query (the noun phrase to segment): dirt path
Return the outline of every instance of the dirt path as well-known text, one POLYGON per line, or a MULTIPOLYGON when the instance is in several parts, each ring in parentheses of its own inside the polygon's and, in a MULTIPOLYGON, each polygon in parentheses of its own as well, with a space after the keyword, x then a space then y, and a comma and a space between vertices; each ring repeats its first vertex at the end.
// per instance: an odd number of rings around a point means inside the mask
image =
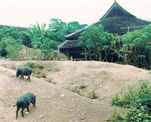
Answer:
POLYGON ((21 79, 15 77, 15 71, 13 70, 7 69, 1 66, 0 67, 0 122, 98 122, 106 120, 111 117, 112 107, 111 107, 103 102, 101 102, 97 100, 93 100, 83 97, 82 97, 75 93, 66 90, 59 87, 33 77, 31 77, 32 81, 30 83, 25 80, 19 80, 21 79), (17 98, 27 92, 31 92, 37 95, 37 101, 36 108, 33 108, 31 104, 30 109, 30 113, 25 115, 24 119, 19 112, 19 117, 17 121, 15 118, 15 114, 16 108, 13 107, 13 104, 16 102, 17 98))

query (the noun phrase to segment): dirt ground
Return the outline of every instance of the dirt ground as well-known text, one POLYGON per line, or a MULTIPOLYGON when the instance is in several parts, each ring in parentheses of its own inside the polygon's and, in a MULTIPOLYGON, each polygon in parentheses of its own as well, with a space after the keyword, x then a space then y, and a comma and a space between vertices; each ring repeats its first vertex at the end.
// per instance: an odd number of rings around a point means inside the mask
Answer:
POLYGON ((109 63, 93 61, 30 61, 17 61, 1 60, 0 63, 0 122, 102 122, 107 121, 112 118, 112 112, 115 108, 111 106, 110 102, 112 98, 116 93, 120 93, 121 89, 128 84, 135 84, 138 80, 143 79, 150 79, 150 75, 149 71, 134 67, 134 66, 114 64, 115 63, 109 63), (25 78, 24 80, 15 77, 16 73, 16 67, 31 62, 36 64, 40 64, 44 66, 41 70, 45 74, 45 78, 36 78, 32 73, 31 82, 27 82, 25 78), (30 106, 30 111, 27 115, 26 111, 24 111, 25 116, 24 119, 19 111, 18 121, 15 118, 15 113, 16 109, 13 105, 19 97, 27 92, 31 92, 37 95, 37 101, 35 109, 31 104, 30 106), (95 92, 97 99, 90 99, 92 92, 95 92))

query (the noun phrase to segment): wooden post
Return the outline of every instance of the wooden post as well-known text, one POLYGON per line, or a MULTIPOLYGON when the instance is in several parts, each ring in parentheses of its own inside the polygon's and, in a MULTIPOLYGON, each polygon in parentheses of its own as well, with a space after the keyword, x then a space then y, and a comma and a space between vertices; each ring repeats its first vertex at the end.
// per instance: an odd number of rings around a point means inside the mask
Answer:
POLYGON ((68 58, 69 61, 71 57, 70 58, 70 54, 67 48, 66 50, 66 54, 65 54, 68 58))
POLYGON ((84 53, 85 51, 85 62, 87 59, 86 47, 84 53))
POLYGON ((67 53, 68 59, 69 60, 71 60, 71 57, 69 52, 67 53))
POLYGON ((99 61, 103 60, 102 59, 102 55, 100 51, 99 56, 99 61))
POLYGON ((73 57, 71 56, 70 60, 73 61, 73 57))
POLYGON ((128 32, 130 32, 130 27, 128 25, 128 32))

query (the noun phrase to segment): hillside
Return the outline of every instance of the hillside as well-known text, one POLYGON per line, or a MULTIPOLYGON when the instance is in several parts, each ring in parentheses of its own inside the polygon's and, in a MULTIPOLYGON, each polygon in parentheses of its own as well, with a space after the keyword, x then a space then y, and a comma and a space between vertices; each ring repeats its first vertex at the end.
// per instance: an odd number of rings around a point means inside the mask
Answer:
POLYGON ((0 63, 0 100, 0 121, 3 122, 40 122, 100 122, 109 120, 112 116, 112 110, 114 110, 114 107, 110 105, 110 100, 115 94, 120 92, 123 87, 127 84, 135 84, 138 80, 143 79, 148 79, 150 76, 149 71, 137 68, 133 66, 110 63, 91 61, 54 61, 15 61, 1 60, 0 63), (28 92, 31 92, 37 95, 37 101, 36 108, 33 108, 31 104, 30 109, 30 113, 25 115, 24 119, 19 112, 19 117, 17 121, 15 118, 15 114, 16 108, 13 107, 18 97, 28 92), (15 70, 19 65, 31 65, 35 68, 31 78, 31 82, 30 83, 25 80, 20 79, 15 77, 15 70), (90 99, 93 91, 94 91, 98 98, 96 99, 90 99), (44 78, 35 78, 39 76, 44 78), (38 66, 39 68, 35 67, 38 66))

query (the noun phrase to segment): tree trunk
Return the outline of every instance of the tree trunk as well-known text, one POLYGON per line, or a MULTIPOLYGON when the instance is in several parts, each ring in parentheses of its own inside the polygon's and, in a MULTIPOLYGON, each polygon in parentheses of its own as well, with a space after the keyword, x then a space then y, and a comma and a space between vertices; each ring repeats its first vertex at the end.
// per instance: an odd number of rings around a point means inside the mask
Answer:
POLYGON ((149 65, 149 70, 151 67, 151 52, 148 53, 149 65))

